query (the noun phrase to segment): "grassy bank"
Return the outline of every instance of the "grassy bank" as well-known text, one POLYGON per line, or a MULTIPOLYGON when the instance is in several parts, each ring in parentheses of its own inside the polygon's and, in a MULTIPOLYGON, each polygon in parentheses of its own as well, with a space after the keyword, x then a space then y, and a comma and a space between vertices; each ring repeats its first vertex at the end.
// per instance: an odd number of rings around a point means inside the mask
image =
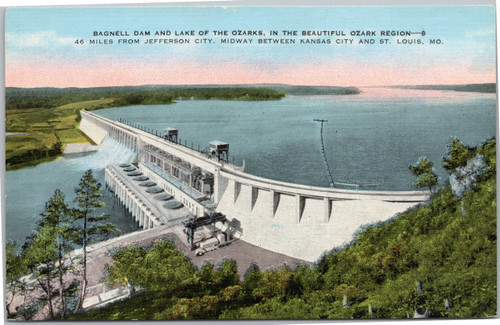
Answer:
POLYGON ((52 108, 10 109, 6 109, 6 132, 19 133, 23 135, 9 136, 6 139, 6 170, 13 170, 55 160, 63 153, 65 145, 69 143, 79 143, 92 142, 89 138, 78 129, 80 117, 79 110, 83 108, 100 108, 108 105, 114 100, 110 99, 103 99, 74 103, 52 108))
POLYGON ((178 99, 213 99, 236 100, 276 100, 284 97, 285 93, 265 88, 249 88, 245 87, 231 88, 171 88, 148 86, 139 87, 77 88, 60 89, 56 88, 6 88, 6 132, 15 133, 22 133, 23 135, 10 136, 6 138, 6 170, 12 170, 53 160, 62 155, 66 144, 73 143, 92 142, 78 128, 80 118, 79 113, 80 109, 92 110, 108 108, 117 106, 159 104, 172 104, 178 99))
POLYGON ((128 280, 131 284, 143 286, 148 292, 101 309, 70 317, 73 320, 106 320, 213 319, 299 319, 402 318, 413 317, 416 310, 429 310, 432 318, 470 318, 495 316, 497 312, 496 161, 496 141, 492 140, 475 150, 475 154, 483 155, 488 168, 477 183, 460 198, 456 196, 449 185, 439 190, 428 204, 400 216, 395 220, 367 228, 358 235, 355 242, 324 257, 313 268, 301 267, 296 270, 285 268, 262 271, 255 266, 247 271, 243 281, 234 277, 235 266, 228 262, 215 269, 209 263, 198 270, 193 270, 183 256, 170 245, 159 244, 150 249, 131 247, 115 252, 108 282, 128 280), (181 268, 165 267, 177 263, 181 268))

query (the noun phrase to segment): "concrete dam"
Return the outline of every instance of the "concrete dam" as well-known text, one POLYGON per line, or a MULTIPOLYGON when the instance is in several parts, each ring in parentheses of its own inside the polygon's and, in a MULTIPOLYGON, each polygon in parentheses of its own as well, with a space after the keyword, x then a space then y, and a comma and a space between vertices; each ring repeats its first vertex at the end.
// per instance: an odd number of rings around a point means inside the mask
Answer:
MULTIPOLYGON (((140 129, 126 123, 109 120, 87 111, 81 111, 80 129, 99 145, 107 135, 138 152, 134 165, 138 172, 154 182, 163 193, 181 203, 194 217, 201 218, 207 214, 220 213, 226 216, 228 222, 215 224, 217 228, 231 233, 235 237, 260 247, 311 262, 316 261, 324 253, 350 242, 360 227, 387 220, 428 200, 431 193, 420 191, 395 191, 349 190, 308 186, 271 180, 245 173, 244 168, 227 162, 228 152, 223 143, 214 142, 214 154, 193 149, 178 143, 176 131, 167 129, 165 134, 157 134, 140 129)), ((133 172, 127 174, 118 164, 106 168, 106 182, 144 229, 161 225, 179 223, 178 219, 169 217, 168 213, 148 198, 148 193, 133 184, 133 172)))

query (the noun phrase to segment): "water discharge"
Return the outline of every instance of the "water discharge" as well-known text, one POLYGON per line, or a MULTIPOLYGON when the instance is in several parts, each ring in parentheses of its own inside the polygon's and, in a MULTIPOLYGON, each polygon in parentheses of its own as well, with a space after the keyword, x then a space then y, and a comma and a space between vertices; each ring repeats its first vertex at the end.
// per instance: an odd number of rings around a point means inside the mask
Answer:
POLYGON ((100 170, 111 164, 114 164, 124 162, 130 162, 136 156, 135 152, 131 149, 122 145, 114 139, 106 137, 99 147, 98 151, 96 153, 90 154, 84 157, 72 157, 68 158, 64 157, 60 159, 65 165, 75 169, 84 171, 88 169, 100 170))

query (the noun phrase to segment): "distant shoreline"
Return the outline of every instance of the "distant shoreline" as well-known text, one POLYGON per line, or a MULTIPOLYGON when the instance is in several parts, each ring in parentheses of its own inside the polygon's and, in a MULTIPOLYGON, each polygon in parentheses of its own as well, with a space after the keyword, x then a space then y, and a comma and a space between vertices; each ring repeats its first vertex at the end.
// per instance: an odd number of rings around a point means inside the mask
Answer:
POLYGON ((429 90, 446 90, 462 92, 466 92, 489 93, 496 93, 496 83, 485 83, 483 84, 475 84, 453 85, 431 85, 409 86, 388 86, 388 88, 410 89, 429 90))
POLYGON ((209 99, 232 100, 279 100, 289 95, 336 95, 359 94, 360 90, 354 87, 290 85, 282 84, 259 84, 255 85, 152 85, 76 88, 72 87, 66 88, 56 88, 48 87, 32 88, 6 87, 6 110, 16 109, 53 108, 67 105, 77 102, 106 100, 106 102, 86 108, 95 109, 144 104, 171 104, 180 99, 197 99, 204 100, 209 99))

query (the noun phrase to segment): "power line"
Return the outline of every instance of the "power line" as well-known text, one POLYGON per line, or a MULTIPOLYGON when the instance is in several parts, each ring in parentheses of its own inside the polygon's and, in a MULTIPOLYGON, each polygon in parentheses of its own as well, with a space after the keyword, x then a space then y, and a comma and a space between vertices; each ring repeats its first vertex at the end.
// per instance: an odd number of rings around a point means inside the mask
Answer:
POLYGON ((312 121, 320 122, 321 124, 320 134, 321 150, 324 162, 327 172, 330 182, 330 187, 332 188, 334 187, 334 183, 333 179, 328 162, 326 156, 324 147, 323 132, 323 124, 326 122, 328 122, 328 120, 320 119, 315 119, 312 121))

